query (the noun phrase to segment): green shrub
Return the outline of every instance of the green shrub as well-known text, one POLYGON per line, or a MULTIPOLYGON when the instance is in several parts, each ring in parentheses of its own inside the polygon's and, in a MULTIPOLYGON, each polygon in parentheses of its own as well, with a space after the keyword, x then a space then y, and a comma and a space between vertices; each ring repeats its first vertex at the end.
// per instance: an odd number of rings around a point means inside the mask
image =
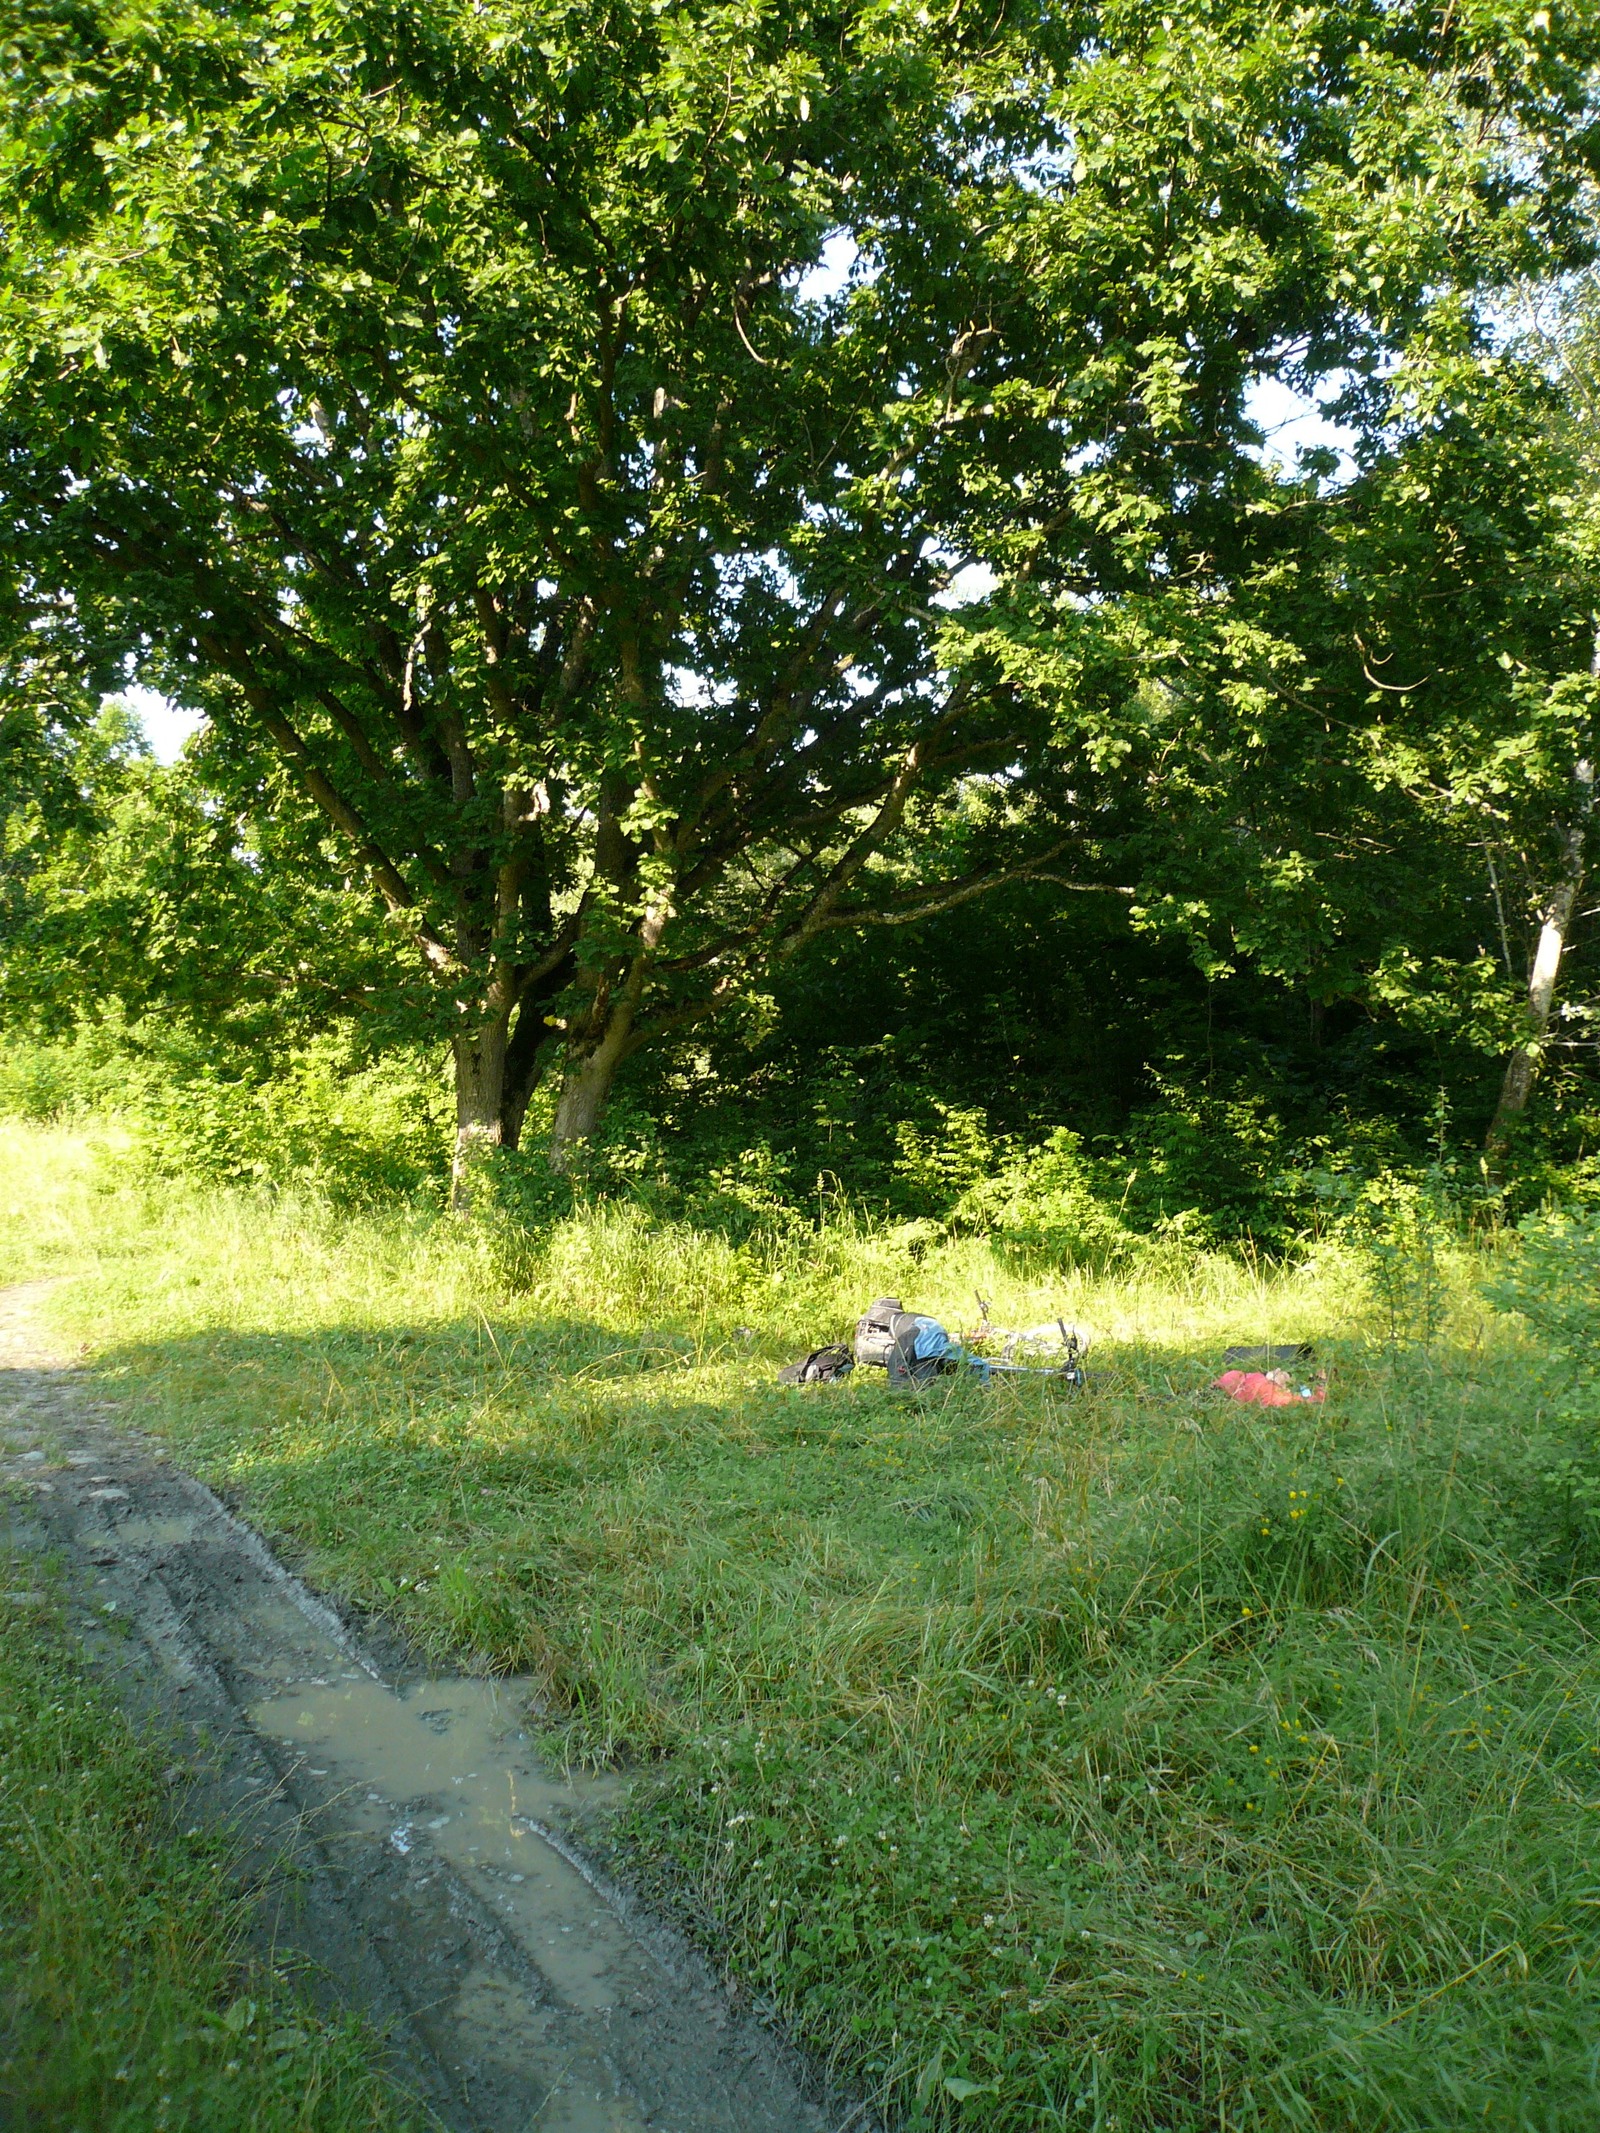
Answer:
POLYGON ((1550 1212, 1524 1220, 1517 1228, 1514 1248, 1486 1289, 1491 1299, 1501 1307, 1517 1312, 1544 1341, 1585 1373, 1600 1366, 1600 1211, 1550 1212))
POLYGON ((1058 1128, 1038 1147, 1001 1143, 991 1165, 958 1196, 950 1213, 954 1228, 990 1237, 1007 1249, 1045 1265, 1105 1268, 1136 1255, 1142 1243, 1111 1203, 1109 1166, 1087 1159, 1077 1134, 1058 1128))
POLYGON ((1517 1475, 1522 1553, 1548 1583, 1571 1587, 1600 1576, 1600 1212, 1550 1212, 1523 1221, 1486 1292, 1492 1301, 1520 1316, 1535 1337, 1536 1349, 1522 1361, 1528 1411, 1517 1475))
POLYGON ((1456 1209, 1438 1180, 1427 1175, 1420 1181, 1385 1170, 1354 1190, 1334 1232, 1360 1259, 1388 1346, 1414 1345, 1427 1348, 1437 1336, 1445 1317, 1450 1286, 1446 1262, 1451 1249, 1460 1245, 1463 1229, 1456 1209))
POLYGON ((428 1061, 401 1053, 373 1065, 353 1069, 332 1046, 314 1046, 290 1056, 268 1077, 243 1081, 203 1066, 146 1088, 131 1113, 140 1158, 158 1173, 234 1184, 311 1185, 344 1204, 371 1204, 443 1185, 448 1149, 442 1091, 428 1061))
POLYGON ((278 1188, 309 1185, 344 1204, 369 1204, 441 1188, 449 1164, 448 1103, 435 1060, 403 1049, 371 1064, 352 1058, 344 1041, 332 1036, 244 1070, 226 1055, 213 1058, 190 1032, 149 1024, 110 1022, 83 1027, 66 1041, 10 1040, 0 1064, 0 1114, 36 1121, 112 1118, 130 1137, 123 1161, 154 1175, 278 1188))
POLYGON ((14 1033, 7 1035, 0 1053, 0 1115, 41 1123, 67 1120, 98 1112, 113 1112, 139 1103, 153 1077, 149 1066, 119 1042, 116 1031, 88 1027, 68 1042, 49 1042, 14 1033))

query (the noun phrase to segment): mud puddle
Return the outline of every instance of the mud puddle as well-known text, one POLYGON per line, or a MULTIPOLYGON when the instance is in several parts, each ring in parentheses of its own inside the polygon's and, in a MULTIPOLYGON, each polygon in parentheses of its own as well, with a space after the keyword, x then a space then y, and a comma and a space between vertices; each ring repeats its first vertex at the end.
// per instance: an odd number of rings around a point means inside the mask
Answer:
POLYGON ((492 1964, 477 1964, 462 1978, 447 2018, 481 2061, 486 2052, 544 2093, 538 2125, 584 2133, 629 2133, 660 2122, 636 2107, 614 2058, 616 2025, 649 2009, 667 1984, 660 1969, 551 1836, 583 1793, 542 1771, 528 1748, 516 1687, 464 1678, 428 1681, 400 1693, 373 1679, 353 1676, 326 1684, 303 1684, 249 1706, 254 1728, 298 1757, 296 1778, 325 1787, 347 1845, 368 1841, 404 1858, 429 1855, 446 1866, 528 1960, 537 1976, 521 1981, 492 1964))
POLYGON ((147 1696, 212 1743, 209 1807, 246 1832, 256 1860, 273 1951, 298 1950, 322 1997, 359 2008, 391 2041, 395 2071, 448 2124, 468 2133, 835 2133, 865 2133, 874 2121, 838 2099, 726 1992, 678 1933, 613 1889, 565 1834, 575 1815, 615 1794, 608 1782, 569 1783, 541 1765, 528 1735, 526 1687, 471 1678, 418 1678, 383 1662, 214 1496, 95 1399, 84 1376, 41 1351, 31 1326, 38 1291, 0 1292, 0 1474, 13 1484, 4 1537, 14 1552, 53 1549, 74 1559, 100 1607, 134 1624, 142 1644, 147 1696))

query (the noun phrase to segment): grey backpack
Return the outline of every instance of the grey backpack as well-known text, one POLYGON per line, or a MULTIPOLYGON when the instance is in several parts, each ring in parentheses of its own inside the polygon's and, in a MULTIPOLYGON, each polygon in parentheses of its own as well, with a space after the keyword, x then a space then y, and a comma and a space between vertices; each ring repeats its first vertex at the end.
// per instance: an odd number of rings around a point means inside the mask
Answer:
POLYGON ((940 1327, 937 1351, 920 1358, 914 1353, 919 1331, 934 1324, 930 1319, 905 1311, 899 1298, 887 1297, 876 1300, 857 1322, 853 1345, 857 1364, 886 1368, 892 1385, 925 1384, 943 1369, 954 1367, 945 1361, 945 1352, 952 1345, 940 1327))
POLYGON ((900 1298, 887 1297, 876 1300, 857 1321, 854 1339, 854 1356, 858 1365, 888 1368, 892 1358, 902 1354, 902 1337, 905 1343, 904 1352, 907 1356, 915 1336, 915 1316, 904 1311, 900 1298))

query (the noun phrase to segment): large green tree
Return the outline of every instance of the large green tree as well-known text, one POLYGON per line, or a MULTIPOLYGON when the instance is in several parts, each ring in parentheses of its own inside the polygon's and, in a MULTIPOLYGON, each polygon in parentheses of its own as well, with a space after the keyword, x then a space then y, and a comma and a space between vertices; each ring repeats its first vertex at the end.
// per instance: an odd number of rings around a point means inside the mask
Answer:
MULTIPOLYGON (((273 809, 293 784, 416 945, 418 1018, 454 1048, 460 1145, 516 1138, 535 1081, 559 1052, 558 1148, 589 1129, 627 1052, 732 997, 756 970, 830 928, 899 921, 1098 846, 1127 729, 1127 694, 1037 687, 1029 647, 1067 610, 1098 628, 1155 587, 1225 591, 1262 567, 1262 532, 1309 508, 1305 482, 1279 480, 1252 455, 1251 384, 1346 376, 1357 421, 1386 363, 1477 295, 1579 256, 1598 34, 1586 11, 1395 0, 1098 6, 427 5, 411 8, 26 0, 3 44, 7 110, 0 160, 0 437, 12 688, 44 662, 128 669, 207 712, 211 771, 241 807, 273 809)), ((1244 638, 1212 699, 1247 718, 1255 649, 1244 638)))

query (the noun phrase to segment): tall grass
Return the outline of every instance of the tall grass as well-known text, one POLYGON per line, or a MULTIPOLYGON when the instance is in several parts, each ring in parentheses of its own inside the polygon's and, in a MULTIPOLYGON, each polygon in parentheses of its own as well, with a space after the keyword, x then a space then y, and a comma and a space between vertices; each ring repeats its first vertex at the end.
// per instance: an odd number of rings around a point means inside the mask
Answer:
POLYGON ((1407 1323, 1391 1254, 1376 1307, 1360 1260, 1337 1250, 1289 1272, 1174 1252, 1116 1275, 1050 1273, 974 1240, 943 1246, 838 1220, 731 1239, 613 1205, 577 1213, 531 1241, 500 1228, 121 1183, 69 1139, 10 1134, 0 1144, 16 1264, 76 1265, 52 1306, 144 1416, 356 1600, 394 1615, 421 1643, 534 1675, 558 1749, 632 1770, 631 1806, 613 1836, 649 1883, 676 1896, 733 1966, 915 2127, 1586 2129, 1599 2122, 1600 1949, 1592 1897, 1600 1702, 1588 1557, 1552 1549, 1551 1429, 1591 1442, 1515 1326, 1481 1303, 1471 1260, 1428 1239, 1427 1312, 1407 1323), (1071 1314, 1098 1334, 1089 1391, 951 1381, 909 1402, 860 1377, 836 1388, 780 1389, 774 1364, 831 1335, 882 1289, 960 1323, 977 1288, 1009 1319, 1071 1314), (1246 1412, 1205 1390, 1226 1341, 1308 1337, 1335 1361, 1328 1406, 1246 1412))
POLYGON ((847 1327, 871 1296, 900 1292, 957 1328, 974 1322, 980 1293, 1000 1320, 1021 1323, 1064 1315, 1112 1342, 1202 1342, 1214 1334, 1245 1341, 1346 1329, 1362 1285, 1354 1262, 1336 1247, 1289 1270, 1221 1253, 1156 1248, 1113 1272, 1057 1268, 974 1237, 928 1244, 923 1224, 878 1228, 846 1209, 817 1224, 790 1221, 735 1238, 619 1200, 584 1207, 531 1236, 500 1222, 457 1224, 425 1204, 350 1211, 306 1190, 221 1192, 148 1172, 138 1142, 114 1124, 55 1131, 0 1118, 0 1280, 67 1272, 93 1273, 98 1298, 115 1299, 119 1324, 128 1310, 153 1309, 167 1329, 182 1322, 181 1290, 205 1291, 196 1323, 346 1318, 352 1323, 386 1323, 397 1308, 423 1319, 448 1318, 495 1303, 528 1320, 555 1313, 616 1331, 670 1325, 680 1334, 719 1340, 745 1325, 780 1352, 847 1327))

